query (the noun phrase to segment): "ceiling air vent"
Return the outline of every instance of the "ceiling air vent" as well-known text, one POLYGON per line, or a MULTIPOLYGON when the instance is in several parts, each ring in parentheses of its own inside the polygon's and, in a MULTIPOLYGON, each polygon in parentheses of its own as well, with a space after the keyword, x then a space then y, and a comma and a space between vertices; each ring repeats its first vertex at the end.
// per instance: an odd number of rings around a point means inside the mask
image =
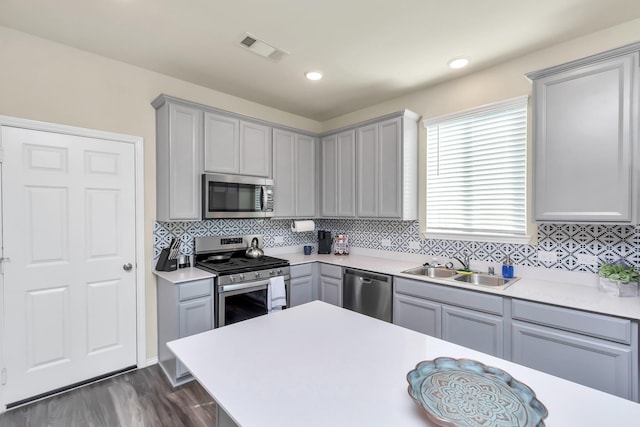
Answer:
POLYGON ((240 46, 256 54, 273 61, 278 61, 290 53, 286 51, 275 47, 249 33, 245 33, 239 42, 240 46))

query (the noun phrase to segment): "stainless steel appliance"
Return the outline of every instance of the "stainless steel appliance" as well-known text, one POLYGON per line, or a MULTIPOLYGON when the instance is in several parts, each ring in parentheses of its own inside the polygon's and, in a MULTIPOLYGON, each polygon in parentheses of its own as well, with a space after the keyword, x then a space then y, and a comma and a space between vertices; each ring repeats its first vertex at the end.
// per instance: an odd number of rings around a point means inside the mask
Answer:
POLYGON ((202 219, 231 218, 249 218, 272 217, 274 213, 274 201, 273 180, 265 178, 229 175, 209 174, 202 174, 202 219))
POLYGON ((392 304, 393 288, 392 277, 390 276, 352 269, 345 269, 343 276, 343 307, 357 312, 389 322, 392 322, 392 304))
POLYGON ((262 315, 268 314, 267 291, 271 278, 281 276, 285 284, 287 307, 290 302, 289 288, 290 276, 289 262, 283 259, 267 256, 252 258, 246 256, 246 252, 250 242, 254 239, 258 239, 258 246, 262 239, 262 235, 250 235, 246 236, 224 236, 195 238, 195 267, 216 273, 214 294, 215 320, 215 327, 220 327, 262 315))

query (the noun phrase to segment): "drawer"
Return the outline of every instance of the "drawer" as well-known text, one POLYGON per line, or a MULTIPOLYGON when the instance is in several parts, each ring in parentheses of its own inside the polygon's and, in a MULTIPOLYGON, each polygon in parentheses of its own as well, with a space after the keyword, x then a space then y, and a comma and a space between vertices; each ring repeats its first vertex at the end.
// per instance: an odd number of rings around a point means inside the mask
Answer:
POLYGON ((290 274, 291 278, 295 278, 299 277, 308 276, 312 275, 312 271, 314 263, 307 263, 305 264, 295 265, 290 267, 290 274))
POLYGON ((190 282, 183 283, 179 285, 178 293, 179 301, 183 301, 210 295, 212 294, 212 289, 213 283, 212 279, 204 279, 190 282))
POLYGON ((502 316, 504 311, 504 305, 502 296, 491 295, 479 292, 426 282, 396 277, 394 284, 396 293, 414 296, 414 297, 423 298, 456 306, 468 308, 502 316))
POLYGON ((555 306, 520 300, 512 300, 512 318, 552 327, 581 334, 626 344, 630 344, 632 340, 632 329, 630 320, 555 306))
POLYGON ((320 275, 325 276, 333 277, 335 278, 342 279, 342 268, 343 267, 330 264, 326 264, 322 263, 320 265, 320 275))

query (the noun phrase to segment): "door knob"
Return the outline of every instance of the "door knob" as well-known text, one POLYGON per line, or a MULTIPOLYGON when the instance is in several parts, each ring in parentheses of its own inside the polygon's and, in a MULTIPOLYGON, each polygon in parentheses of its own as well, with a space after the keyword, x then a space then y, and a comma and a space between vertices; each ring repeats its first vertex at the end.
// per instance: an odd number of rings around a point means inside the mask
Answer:
POLYGON ((132 270, 133 266, 131 263, 128 263, 123 265, 123 269, 126 271, 128 271, 132 270))

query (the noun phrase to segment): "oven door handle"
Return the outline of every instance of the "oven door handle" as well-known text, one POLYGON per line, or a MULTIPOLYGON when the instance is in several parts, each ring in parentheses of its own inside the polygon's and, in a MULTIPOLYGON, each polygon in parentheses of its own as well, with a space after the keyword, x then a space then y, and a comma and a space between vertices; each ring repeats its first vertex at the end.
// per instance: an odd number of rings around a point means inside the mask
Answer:
POLYGON ((269 279, 265 280, 255 281, 234 284, 222 285, 218 286, 218 293, 232 292, 238 290, 249 290, 255 288, 255 290, 265 289, 269 283, 269 279))

